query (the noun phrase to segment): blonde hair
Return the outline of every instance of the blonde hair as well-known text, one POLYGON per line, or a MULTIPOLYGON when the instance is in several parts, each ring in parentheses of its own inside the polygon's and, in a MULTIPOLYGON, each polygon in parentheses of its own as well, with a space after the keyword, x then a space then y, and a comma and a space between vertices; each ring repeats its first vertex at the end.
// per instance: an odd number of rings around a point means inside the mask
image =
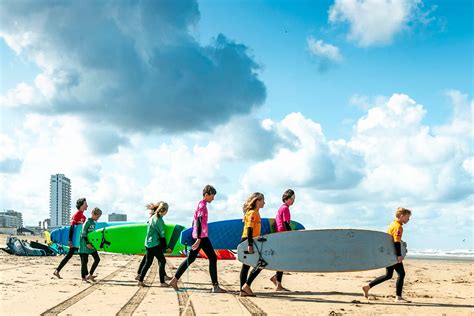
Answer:
POLYGON ((91 214, 96 215, 102 216, 100 215, 102 215, 102 211, 97 207, 96 207, 92 209, 91 214))
POLYGON ((411 210, 410 210, 402 207, 398 207, 395 212, 395 217, 398 218, 401 216, 406 215, 411 215, 411 210))
POLYGON ((148 209, 152 211, 152 215, 153 215, 157 214, 158 216, 163 217, 168 211, 168 205, 167 203, 163 201, 160 201, 156 203, 150 203, 146 206, 147 208, 148 209))
POLYGON ((243 213, 245 214, 249 211, 256 208, 256 202, 264 198, 264 196, 262 193, 256 192, 251 194, 243 205, 243 213))

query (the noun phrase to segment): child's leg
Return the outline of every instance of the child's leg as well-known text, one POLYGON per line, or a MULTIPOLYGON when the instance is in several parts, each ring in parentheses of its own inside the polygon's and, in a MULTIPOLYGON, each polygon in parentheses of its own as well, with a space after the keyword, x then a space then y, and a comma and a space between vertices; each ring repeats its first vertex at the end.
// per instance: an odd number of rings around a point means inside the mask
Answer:
POLYGON ((165 283, 165 279, 166 271, 165 273, 166 260, 164 256, 163 251, 160 244, 160 246, 156 247, 158 249, 154 250, 154 255, 157 259, 159 263, 159 271, 160 283, 165 283))
POLYGON ((58 273, 59 275, 59 273, 62 269, 67 263, 73 255, 77 248, 73 247, 70 247, 68 252, 67 254, 62 260, 56 270, 58 273))
POLYGON ((100 258, 97 251, 96 251, 91 254, 94 260, 94 261, 89 272, 90 275, 92 276, 96 269, 100 261, 100 258))
POLYGON ((218 285, 217 268, 217 257, 214 251, 212 244, 208 238, 203 238, 201 241, 202 248, 204 252, 208 257, 209 263, 209 269, 211 280, 213 285, 218 285))
POLYGON ((142 259, 139 266, 137 273, 137 275, 140 275, 143 268, 145 264, 146 260, 146 254, 145 254, 142 259))
POLYGON ((240 288, 242 288, 245 284, 247 282, 247 278, 250 267, 250 266, 243 264, 241 269, 240 276, 240 288))
POLYGON ((397 272, 398 276, 396 284, 396 294, 398 297, 402 297, 403 284, 404 284, 405 271, 404 268, 403 263, 399 263, 394 266, 395 271, 397 272))
POLYGON ((246 282, 248 286, 252 286, 251 285, 253 281, 258 275, 262 270, 260 268, 254 267, 250 273, 249 278, 248 276, 247 282, 246 282))
POLYGON ((154 259, 153 250, 155 248, 160 247, 158 246, 151 248, 147 248, 146 246, 146 251, 147 251, 145 264, 141 271, 139 282, 143 282, 145 276, 148 270, 152 264, 154 259))
POLYGON ((87 263, 88 265, 88 254, 81 253, 80 255, 81 261, 81 275, 83 280, 85 279, 88 274, 87 263))
MULTIPOLYGON (((196 250, 192 250, 189 252, 189 256, 181 263, 176 272, 174 278, 178 280, 186 270, 195 260, 201 248, 201 244, 196 250)), ((201 242, 202 244, 202 240, 201 238, 201 242)))

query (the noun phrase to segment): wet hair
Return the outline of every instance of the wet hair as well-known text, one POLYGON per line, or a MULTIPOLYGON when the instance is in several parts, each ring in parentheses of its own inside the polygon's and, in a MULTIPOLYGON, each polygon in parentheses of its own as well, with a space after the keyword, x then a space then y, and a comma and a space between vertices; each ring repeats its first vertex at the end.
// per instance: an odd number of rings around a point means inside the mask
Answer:
POLYGON ((395 212, 395 217, 398 218, 401 216, 406 215, 411 215, 411 210, 410 210, 402 207, 398 207, 395 212))
POLYGON ((282 202, 286 202, 288 199, 292 198, 295 194, 295 192, 291 189, 289 189, 285 191, 282 196, 282 202))
POLYGON ((256 192, 254 193, 253 193, 248 197, 246 201, 243 205, 243 213, 245 214, 249 211, 256 208, 256 202, 264 198, 264 196, 262 193, 256 192))
POLYGON ((92 215, 97 215, 101 216, 102 215, 102 211, 97 207, 93 208, 92 212, 91 210, 92 215))
POLYGON ((148 209, 152 211, 152 215, 154 215, 156 214, 161 217, 165 215, 168 211, 168 209, 169 207, 167 203, 163 201, 161 201, 154 203, 150 203, 146 206, 147 208, 148 209))
POLYGON ((205 194, 212 195, 216 195, 216 193, 217 193, 215 188, 214 187, 210 185, 206 185, 203 190, 203 196, 205 196, 205 194))
POLYGON ((79 209, 80 209, 81 206, 86 202, 86 198, 79 198, 76 203, 76 208, 79 209))

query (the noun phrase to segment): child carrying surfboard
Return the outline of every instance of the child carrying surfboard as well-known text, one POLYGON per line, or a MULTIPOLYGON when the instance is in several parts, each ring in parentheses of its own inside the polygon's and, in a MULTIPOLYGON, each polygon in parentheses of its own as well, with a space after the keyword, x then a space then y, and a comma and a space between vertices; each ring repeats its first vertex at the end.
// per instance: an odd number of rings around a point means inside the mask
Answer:
MULTIPOLYGON (((147 224, 149 224, 155 214, 160 202, 159 202, 155 204, 153 203, 148 204, 146 207, 148 209, 149 213, 149 219, 147 222, 147 224)), ((140 279, 141 274, 142 270, 145 265, 146 261, 146 252, 140 263, 135 280, 139 281, 140 279)), ((165 281, 167 281, 172 280, 170 279, 172 278, 165 274, 165 281)), ((164 241, 164 244, 166 244, 166 238, 164 241)))
POLYGON ((91 217, 87 219, 82 228, 79 251, 80 256, 81 260, 81 271, 82 281, 90 281, 95 282, 95 277, 93 274, 97 267, 100 261, 100 258, 97 251, 87 238, 87 234, 95 230, 95 226, 97 221, 103 213, 99 208, 95 207, 91 213, 91 217), (88 258, 91 254, 94 260, 94 261, 89 272, 87 267, 88 263, 88 258))
POLYGON ((87 203, 86 198, 79 198, 76 203, 77 211, 73 215, 71 219, 71 225, 69 229, 69 235, 68 242, 69 250, 66 256, 62 260, 59 265, 53 273, 53 275, 60 279, 62 279, 59 273, 62 269, 67 263, 76 251, 78 251, 77 244, 75 248, 72 241, 73 240, 74 226, 81 224, 83 224, 86 220, 84 213, 88 206, 87 203))
POLYGON ((396 217, 389 227, 387 233, 393 237, 397 258, 398 263, 392 266, 386 267, 386 274, 377 278, 372 281, 367 285, 363 286, 362 289, 366 298, 369 298, 369 290, 376 285, 377 285, 392 278, 394 269, 397 272, 398 276, 396 283, 396 302, 409 302, 403 298, 402 295, 405 273, 404 267, 402 262, 404 258, 401 253, 401 241, 403 233, 403 229, 402 225, 407 223, 410 219, 411 214, 411 210, 400 207, 396 209, 395 216, 396 217))
MULTIPOLYGON (((261 217, 259 213, 259 209, 263 208, 265 204, 264 195, 258 192, 255 192, 249 196, 243 206, 244 218, 243 216, 244 226, 241 242, 248 240, 248 253, 254 253, 253 244, 253 237, 260 236, 261 228, 261 217)), ((256 296, 251 289, 251 284, 261 271, 260 267, 256 267, 248 274, 250 267, 251 266, 243 264, 240 273, 240 296, 256 296)))
POLYGON ((145 241, 146 252, 145 263, 142 269, 138 282, 138 286, 148 286, 143 282, 145 276, 152 264, 155 257, 156 257, 159 263, 159 268, 160 286, 169 286, 165 281, 166 274, 165 270, 166 260, 163 252, 171 253, 171 249, 167 248, 165 234, 165 226, 163 218, 168 212, 168 203, 161 201, 155 204, 153 203, 148 204, 147 208, 154 211, 153 214, 148 222, 147 233, 145 241))
POLYGON ((227 291, 219 287, 217 272, 217 257, 211 242, 208 236, 208 216, 207 203, 211 203, 213 201, 216 194, 216 189, 210 185, 206 185, 203 190, 203 198, 199 203, 194 213, 193 222, 193 231, 192 236, 195 241, 194 242, 189 253, 189 257, 182 262, 178 268, 173 279, 168 283, 176 290, 178 290, 178 280, 186 270, 195 260, 201 248, 207 256, 209 261, 209 270, 212 283, 213 284, 212 293, 226 293, 227 291))
MULTIPOLYGON (((295 193, 292 189, 288 189, 283 193, 282 200, 283 203, 278 210, 275 218, 276 232, 292 231, 290 226, 291 220, 291 216, 289 207, 293 205, 295 200, 295 193)), ((282 282, 283 272, 278 270, 275 275, 270 279, 276 287, 275 291, 289 291, 282 286, 282 282)))

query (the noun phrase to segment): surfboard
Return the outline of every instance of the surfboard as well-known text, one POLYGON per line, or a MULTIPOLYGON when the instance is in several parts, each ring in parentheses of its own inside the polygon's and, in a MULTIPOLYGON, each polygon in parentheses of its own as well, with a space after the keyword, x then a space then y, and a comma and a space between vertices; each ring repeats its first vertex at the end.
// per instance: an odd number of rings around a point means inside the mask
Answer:
MULTIPOLYGON (((208 234, 214 249, 236 249, 241 240, 244 224, 241 218, 229 220, 219 221, 208 223, 208 234)), ((261 235, 273 233, 276 231, 275 226, 275 220, 272 218, 261 218, 261 235)), ((192 237, 192 228, 184 230, 181 234, 181 242, 183 245, 190 246, 194 243, 194 239, 192 237)), ((301 230, 306 228, 300 223, 292 220, 290 225, 293 230, 301 230)))
MULTIPOLYGON (((132 225, 124 225, 102 228, 88 234, 88 239, 97 250, 100 251, 125 254, 145 254, 146 250, 144 245, 147 229, 147 224, 134 224, 132 225)), ((172 253, 169 255, 180 256, 184 246, 179 241, 179 237, 181 233, 185 228, 181 225, 169 224, 165 224, 165 236, 168 247, 172 249, 172 253)))
MULTIPOLYGON (((242 242, 237 248, 238 260, 247 265, 255 267, 262 260, 265 269, 280 271, 297 272, 338 272, 361 271, 383 268, 397 263, 397 259, 393 239, 389 234, 377 231, 350 229, 328 229, 324 230, 309 230, 284 232, 266 235, 254 239, 254 254, 247 253, 248 241, 242 242)), ((406 244, 402 242, 402 256, 406 255, 406 244)))
MULTIPOLYGON (((65 226, 60 228, 53 230, 50 235, 51 241, 63 245, 68 245, 70 226, 65 226)), ((96 230, 101 228, 114 226, 125 225, 135 224, 135 222, 118 221, 116 222, 96 222, 96 230)), ((74 226, 74 230, 72 240, 73 247, 79 247, 79 242, 83 224, 79 224, 74 226)))

